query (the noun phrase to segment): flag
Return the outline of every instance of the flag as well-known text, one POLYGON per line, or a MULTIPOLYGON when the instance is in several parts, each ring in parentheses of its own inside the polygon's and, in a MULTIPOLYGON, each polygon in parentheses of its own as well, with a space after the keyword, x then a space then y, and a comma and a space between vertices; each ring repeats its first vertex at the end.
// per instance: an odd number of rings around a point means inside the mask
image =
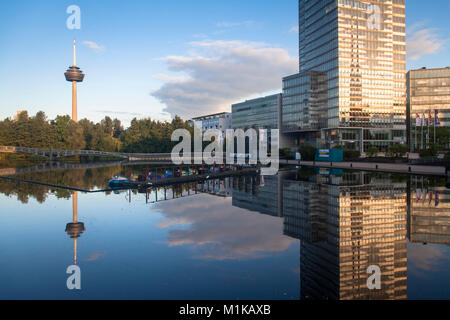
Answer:
POLYGON ((419 114, 417 112, 416 115, 416 127, 420 127, 422 124, 422 122, 419 114))
POLYGON ((419 202, 421 198, 421 191, 422 190, 418 189, 416 191, 416 201, 419 202))
POLYGON ((438 114, 438 110, 435 110, 435 124, 436 126, 440 126, 440 122, 438 114))
POLYGON ((440 200, 439 198, 440 194, 438 191, 436 191, 435 196, 435 205, 436 207, 439 206, 440 200))
POLYGON ((429 126, 432 126, 433 124, 433 120, 432 115, 430 110, 429 113, 429 126))
POLYGON ((423 111, 422 120, 422 126, 423 128, 426 124, 426 117, 424 112, 423 111))

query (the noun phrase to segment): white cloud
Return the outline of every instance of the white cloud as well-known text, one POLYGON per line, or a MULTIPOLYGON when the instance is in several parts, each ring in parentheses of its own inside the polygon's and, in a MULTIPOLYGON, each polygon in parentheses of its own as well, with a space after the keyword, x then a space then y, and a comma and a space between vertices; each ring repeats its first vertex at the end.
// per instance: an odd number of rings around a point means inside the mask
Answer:
POLYGON ((292 27, 291 28, 289 31, 289 32, 294 33, 299 33, 299 26, 297 25, 292 27))
POLYGON ((408 29, 407 34, 407 49, 408 59, 413 61, 419 59, 423 56, 437 53, 447 41, 446 39, 441 39, 437 33, 438 29, 422 28, 423 24, 417 24, 408 29))
POLYGON ((101 51, 105 50, 105 47, 102 46, 92 41, 84 41, 83 44, 90 48, 92 50, 97 51, 101 51))
POLYGON ((170 71, 178 72, 188 76, 177 80, 171 76, 160 89, 153 91, 152 95, 166 105, 165 111, 173 115, 177 114, 185 118, 197 116, 207 113, 230 111, 231 105, 249 97, 281 89, 282 77, 298 72, 298 62, 296 58, 290 56, 286 49, 272 47, 263 43, 239 41, 206 40, 190 43, 192 50, 190 54, 185 56, 169 56, 164 58, 170 71))
POLYGON ((207 195, 198 195, 185 198, 182 207, 177 201, 159 202, 155 206, 165 219, 157 225, 161 228, 169 228, 167 242, 168 246, 190 246, 196 250, 196 258, 210 260, 245 260, 263 257, 270 253, 284 252, 296 241, 283 234, 283 219, 253 212, 231 206, 231 198, 223 198, 207 195))

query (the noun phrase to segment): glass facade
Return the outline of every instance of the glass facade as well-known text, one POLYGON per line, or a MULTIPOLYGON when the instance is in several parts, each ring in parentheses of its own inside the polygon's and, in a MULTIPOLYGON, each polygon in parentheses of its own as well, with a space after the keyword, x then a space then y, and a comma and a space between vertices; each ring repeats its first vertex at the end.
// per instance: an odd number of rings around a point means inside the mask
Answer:
POLYGON ((279 113, 281 106, 281 94, 277 94, 247 101, 232 105, 232 115, 233 123, 232 125, 233 129, 241 129, 245 130, 250 128, 259 129, 279 129, 279 113))
POLYGON ((283 81, 283 94, 282 123, 282 129, 286 132, 300 130, 308 131, 309 130, 319 130, 326 127, 327 119, 326 115, 327 109, 328 97, 326 73, 310 71, 284 78, 283 81))
POLYGON ((281 185, 281 179, 279 175, 273 176, 241 177, 233 179, 232 204, 233 206, 253 211, 272 216, 281 216, 281 199, 279 199, 280 192, 279 188, 281 185))
POLYGON ((421 177, 413 176, 411 179, 411 184, 409 204, 410 211, 409 218, 409 238, 412 243, 426 243, 450 245, 450 189, 443 187, 437 187, 430 183, 430 179, 426 177, 421 177))
POLYGON ((283 210, 285 234, 301 240, 300 259, 301 299, 315 299, 340 300, 407 299, 407 243, 406 239, 407 219, 407 182, 392 183, 389 179, 379 178, 363 173, 345 173, 340 176, 316 176, 304 181, 288 180, 283 183, 283 210), (371 265, 378 265, 382 272, 382 290, 369 290, 367 284, 369 275, 367 271, 371 265))
POLYGON ((416 117, 418 114, 421 119, 425 114, 427 121, 431 113, 433 121, 435 116, 435 111, 438 111, 439 126, 450 127, 450 67, 437 69, 422 69, 409 71, 407 75, 407 80, 408 114, 409 121, 408 126, 408 136, 411 145, 417 148, 421 139, 421 129, 418 130, 418 140, 416 143, 416 117))
MULTIPOLYGON (((319 127, 322 131, 322 143, 328 147, 340 145, 363 151, 370 146, 376 146, 383 150, 393 143, 406 143, 406 89, 405 0, 360 1, 352 0, 299 0, 299 50, 300 74, 310 70, 326 74, 328 103, 325 114, 327 122, 319 127)), ((288 123, 288 119, 283 117, 283 123, 288 123)))

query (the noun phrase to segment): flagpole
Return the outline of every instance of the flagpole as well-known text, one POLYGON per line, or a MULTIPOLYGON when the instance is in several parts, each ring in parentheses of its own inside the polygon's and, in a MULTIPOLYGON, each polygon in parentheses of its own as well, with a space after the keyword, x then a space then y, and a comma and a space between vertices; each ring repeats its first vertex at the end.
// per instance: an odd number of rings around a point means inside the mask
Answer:
POLYGON ((437 110, 435 110, 434 126, 434 142, 435 146, 437 142, 436 131, 437 119, 438 115, 437 110))
MULTIPOLYGON (((428 118, 427 124, 428 122, 427 129, 427 149, 431 148, 430 147, 430 122, 428 118)), ((429 110, 429 115, 431 114, 429 110)))
POLYGON ((424 147, 424 136, 423 138, 424 132, 424 120, 425 118, 423 114, 423 120, 421 122, 421 148, 423 151, 424 147))
POLYGON ((415 131, 414 129, 415 133, 415 137, 414 148, 414 152, 417 152, 417 119, 416 117, 416 122, 414 127, 415 131))

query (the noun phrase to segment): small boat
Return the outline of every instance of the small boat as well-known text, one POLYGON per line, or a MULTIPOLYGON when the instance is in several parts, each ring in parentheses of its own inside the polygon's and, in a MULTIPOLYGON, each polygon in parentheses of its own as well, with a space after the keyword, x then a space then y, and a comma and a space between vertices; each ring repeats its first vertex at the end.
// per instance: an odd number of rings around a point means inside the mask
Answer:
POLYGON ((166 179, 170 179, 173 178, 173 174, 172 171, 167 170, 164 176, 166 179))
POLYGON ((114 186, 119 186, 126 183, 129 183, 129 179, 128 179, 124 177, 118 176, 120 175, 116 175, 112 178, 114 179, 109 180, 109 185, 114 186))
POLYGON ((220 168, 212 167, 210 169, 210 173, 220 173, 220 168))

